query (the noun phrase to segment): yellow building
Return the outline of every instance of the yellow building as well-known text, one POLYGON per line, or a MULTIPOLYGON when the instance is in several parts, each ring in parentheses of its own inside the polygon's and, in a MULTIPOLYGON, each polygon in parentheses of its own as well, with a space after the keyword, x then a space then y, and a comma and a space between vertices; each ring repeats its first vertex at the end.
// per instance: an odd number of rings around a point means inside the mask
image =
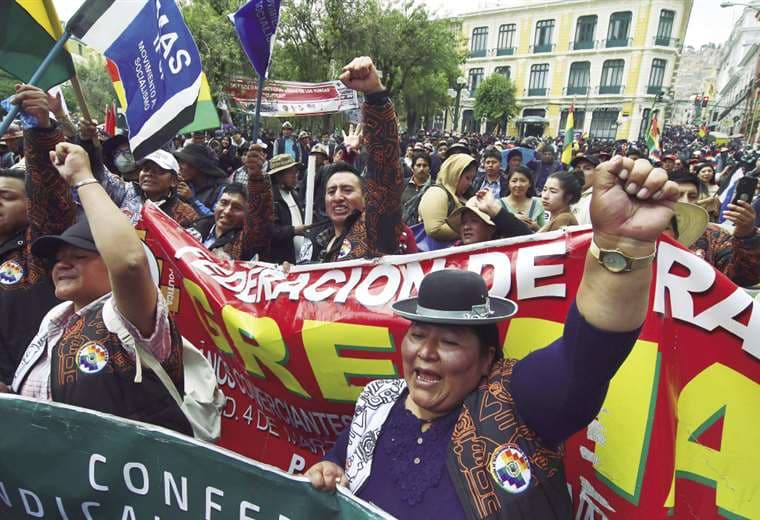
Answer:
POLYGON ((637 140, 643 134, 649 112, 656 100, 656 95, 670 91, 682 48, 693 0, 551 0, 537 1, 523 0, 500 7, 465 14, 458 17, 471 54, 462 68, 467 84, 462 93, 462 105, 459 130, 485 131, 485 126, 475 121, 473 113, 475 90, 482 80, 492 74, 505 74, 516 87, 519 115, 508 122, 508 135, 555 135, 564 128, 567 110, 572 103, 575 107, 575 127, 593 138, 637 140))

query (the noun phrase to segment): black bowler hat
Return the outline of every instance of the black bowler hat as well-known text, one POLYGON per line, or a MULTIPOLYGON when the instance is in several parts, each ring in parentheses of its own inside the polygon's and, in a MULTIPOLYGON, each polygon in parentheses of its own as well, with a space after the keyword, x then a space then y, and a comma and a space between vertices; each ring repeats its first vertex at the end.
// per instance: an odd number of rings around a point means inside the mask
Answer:
POLYGON ((485 282, 481 276, 472 272, 449 269, 429 273, 423 278, 417 298, 411 298, 397 302, 391 306, 394 313, 412 321, 441 324, 478 326, 500 322, 514 315, 517 310, 517 304, 511 300, 495 297, 489 297, 485 282))
POLYGON ((97 252, 97 248, 92 235, 88 221, 83 218, 66 229, 61 235, 48 235, 42 236, 35 240, 32 244, 31 250, 34 255, 41 258, 54 259, 57 252, 63 245, 68 244, 81 249, 97 252))
POLYGON ((211 149, 204 145, 190 143, 178 151, 174 152, 174 155, 178 161, 185 162, 196 168, 202 173, 211 177, 222 178, 227 177, 227 173, 218 166, 218 159, 211 149))

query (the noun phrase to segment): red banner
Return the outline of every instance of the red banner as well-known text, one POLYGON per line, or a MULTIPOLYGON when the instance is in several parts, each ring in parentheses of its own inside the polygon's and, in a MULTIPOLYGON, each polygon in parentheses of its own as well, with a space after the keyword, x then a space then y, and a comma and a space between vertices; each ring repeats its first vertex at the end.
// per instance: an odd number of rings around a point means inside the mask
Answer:
MULTIPOLYGON (((300 473, 329 450, 338 432, 350 422, 354 401, 364 384, 371 379, 403 376, 399 348, 408 323, 392 315, 389 304, 416 293, 424 274, 446 267, 470 270, 484 275, 493 296, 507 296, 520 304, 517 316, 502 326, 506 356, 520 358, 560 337, 566 313, 577 290, 591 233, 588 229, 556 232, 414 255, 296 267, 287 275, 267 264, 220 262, 160 211, 152 207, 144 210, 145 239, 161 264, 161 285, 184 335, 208 354, 227 397, 221 445, 258 460, 300 473)), ((613 380, 599 417, 567 442, 565 464, 573 501, 580 518, 660 518, 760 518, 759 456, 760 434, 760 314, 751 297, 695 255, 664 238, 659 247, 649 313, 636 346, 613 380)))

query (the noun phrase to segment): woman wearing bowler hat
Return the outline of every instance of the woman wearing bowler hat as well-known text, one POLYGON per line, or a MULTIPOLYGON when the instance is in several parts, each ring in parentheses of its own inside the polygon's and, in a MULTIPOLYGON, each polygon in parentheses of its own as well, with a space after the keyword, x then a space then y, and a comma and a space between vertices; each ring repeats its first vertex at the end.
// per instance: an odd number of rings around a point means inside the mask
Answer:
POLYGON ((445 270, 429 273, 423 280, 417 297, 394 303, 392 311, 411 322, 401 345, 404 379, 386 379, 369 382, 357 400, 354 418, 324 460, 311 467, 306 475, 317 489, 330 491, 340 484, 399 518, 538 519, 573 517, 562 461, 564 441, 593 421, 606 395, 608 383, 630 352, 646 315, 656 240, 669 224, 678 195, 677 186, 667 178, 666 172, 644 160, 635 161, 618 156, 597 167, 590 210, 594 233, 580 286, 566 318, 563 336, 545 348, 533 352, 520 360, 504 359, 497 324, 518 312, 516 303, 489 295, 483 278, 470 272, 445 270))

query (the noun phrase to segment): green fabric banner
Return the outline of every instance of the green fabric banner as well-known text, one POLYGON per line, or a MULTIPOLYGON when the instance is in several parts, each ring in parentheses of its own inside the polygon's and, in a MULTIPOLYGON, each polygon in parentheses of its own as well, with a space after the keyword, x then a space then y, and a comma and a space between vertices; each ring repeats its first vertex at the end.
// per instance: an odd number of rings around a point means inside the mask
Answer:
POLYGON ((0 415, 2 422, 0 441, 0 519, 127 519, 136 520, 203 519, 210 520, 383 519, 389 516, 344 492, 332 494, 318 492, 303 478, 289 475, 273 467, 261 464, 228 451, 166 430, 100 413, 53 403, 43 403, 15 396, 0 394, 0 415))

